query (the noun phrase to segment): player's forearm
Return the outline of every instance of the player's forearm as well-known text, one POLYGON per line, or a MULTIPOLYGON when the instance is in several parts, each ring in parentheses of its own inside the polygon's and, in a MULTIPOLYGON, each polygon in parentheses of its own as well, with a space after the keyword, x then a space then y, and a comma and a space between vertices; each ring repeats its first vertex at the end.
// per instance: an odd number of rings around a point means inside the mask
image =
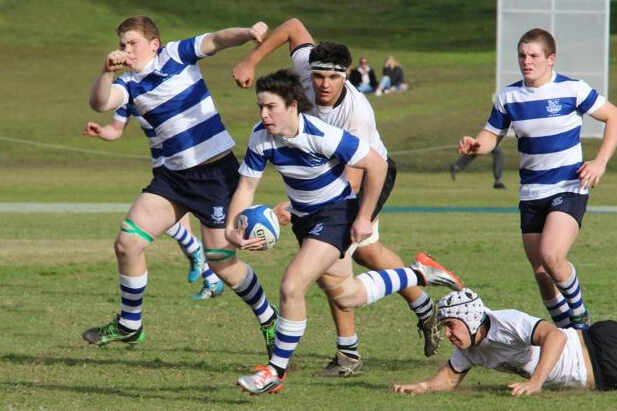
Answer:
POLYGON ((237 188, 233 195, 227 212, 226 231, 231 231, 234 227, 236 218, 241 212, 252 204, 254 198, 255 186, 247 183, 247 177, 241 177, 237 188))
POLYGON ((273 31, 255 48, 245 57, 244 61, 253 64, 255 67, 274 51, 286 43, 291 43, 294 35, 300 28, 304 31, 307 31, 299 20, 293 17, 282 24, 273 31))
POLYGON ((604 130, 603 139, 597 154, 595 158, 597 161, 601 161, 605 166, 612 157, 617 147, 617 118, 611 117, 605 122, 605 126, 604 130))
POLYGON ((493 149, 494 150, 497 145, 499 141, 498 136, 487 130, 482 129, 475 138, 480 145, 478 151, 474 154, 483 155, 490 153, 493 149))
POLYGON ((250 28, 228 28, 219 31, 212 34, 211 40, 213 49, 209 54, 211 54, 229 47, 239 46, 253 39, 250 33, 250 28))
POLYGON ((103 70, 97 78, 92 86, 89 103, 92 109, 98 112, 101 112, 110 110, 109 106, 109 102, 111 95, 111 91, 114 73, 109 71, 103 70))
POLYGON ((530 378, 530 381, 536 383, 541 387, 559 359, 567 341, 566 335, 562 331, 555 329, 547 334, 541 343, 541 351, 538 363, 533 373, 530 378))
POLYGON ((376 207, 385 179, 387 171, 387 164, 383 159, 379 158, 378 161, 372 161, 364 171, 364 184, 362 188, 362 202, 358 213, 358 217, 362 217, 370 219, 376 207))
POLYGON ((123 129, 119 129, 113 125, 109 124, 101 128, 99 135, 100 138, 107 141, 112 141, 118 139, 122 136, 123 132, 123 129))

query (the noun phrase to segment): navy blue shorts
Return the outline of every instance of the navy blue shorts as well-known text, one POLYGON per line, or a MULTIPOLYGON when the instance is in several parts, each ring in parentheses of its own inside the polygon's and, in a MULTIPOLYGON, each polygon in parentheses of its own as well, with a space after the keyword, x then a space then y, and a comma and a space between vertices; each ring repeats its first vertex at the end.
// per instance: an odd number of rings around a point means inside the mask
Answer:
POLYGON ((546 219, 549 213, 555 211, 560 211, 571 215, 577 222, 580 228, 582 224, 583 217, 586 211, 588 196, 569 192, 557 194, 543 199, 526 201, 521 201, 519 204, 521 227, 522 233, 542 233, 546 219))
POLYGON ((584 341, 588 349, 592 365, 596 388, 600 390, 613 390, 617 389, 617 322, 608 320, 594 323, 589 329, 583 332, 584 341))
POLYGON ((239 181, 238 162, 233 154, 229 153, 228 155, 212 163, 197 166, 183 170, 170 170, 162 166, 153 169, 153 178, 149 185, 141 191, 156 194, 184 207, 196 216, 203 225, 210 228, 224 228, 228 206, 239 181))
POLYGON ((330 244, 337 248, 340 252, 340 257, 343 258, 347 249, 351 244, 351 228, 359 209, 358 199, 349 199, 332 204, 317 212, 301 217, 296 216, 292 214, 292 229, 301 247, 304 239, 311 238, 330 244))

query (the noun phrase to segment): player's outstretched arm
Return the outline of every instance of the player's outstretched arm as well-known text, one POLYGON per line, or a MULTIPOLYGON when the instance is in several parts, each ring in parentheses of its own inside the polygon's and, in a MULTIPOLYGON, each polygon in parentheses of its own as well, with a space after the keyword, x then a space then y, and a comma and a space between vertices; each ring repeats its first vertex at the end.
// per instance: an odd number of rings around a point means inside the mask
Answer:
POLYGON ((116 87, 112 87, 112 83, 114 79, 114 73, 121 70, 130 69, 130 65, 132 64, 132 60, 126 52, 119 50, 114 50, 107 55, 101 72, 95 81, 92 87, 89 102, 92 109, 98 112, 110 111, 116 109, 122 104, 124 96, 121 90, 116 87))
POLYGON ((255 69, 259 64, 262 61, 275 50, 288 42, 290 53, 302 44, 314 44, 314 41, 310 33, 299 19, 293 18, 286 21, 269 34, 267 38, 263 41, 244 58, 241 62, 236 65, 232 71, 233 77, 238 85, 243 88, 248 88, 252 86, 255 75, 255 69))
POLYGON ((118 139, 122 136, 124 130, 127 123, 122 122, 115 119, 113 122, 107 125, 102 126, 97 123, 93 122, 88 122, 83 131, 83 134, 89 136, 93 137, 97 137, 103 140, 112 141, 118 139))
POLYGON ((540 392, 545 381, 557 362, 567 342, 567 337, 562 331, 546 321, 541 321, 537 326, 532 337, 532 344, 541 347, 540 357, 537 365, 529 380, 522 382, 509 384, 508 386, 513 396, 529 395, 540 392))
POLYGON ((595 119, 605 122, 603 140, 597 154, 593 160, 585 162, 579 169, 578 173, 581 187, 596 187, 599 183, 606 169, 606 165, 613 155, 617 145, 617 107, 608 101, 590 115, 595 119))
POLYGON ((471 155, 469 154, 484 155, 490 152, 495 148, 499 141, 498 136, 484 128, 475 138, 469 136, 465 136, 459 141, 458 150, 459 154, 471 155))
POLYGON ((207 35, 203 37, 200 47, 201 52, 206 55, 212 55, 226 48, 237 46, 241 45, 251 40, 256 42, 261 43, 267 33, 268 27, 264 22, 258 22, 248 28, 227 28, 207 35))
POLYGON ((441 367, 435 375, 429 380, 411 384, 403 385, 395 384, 391 387, 391 391, 398 393, 415 395, 424 394, 431 392, 447 391, 451 391, 455 389, 465 377, 467 373, 458 374, 454 372, 450 366, 447 363, 441 367))
POLYGON ((243 176, 240 176, 240 180, 231 201, 228 210, 225 231, 225 235, 228 241, 237 247, 246 250, 257 250, 262 249, 265 239, 261 238, 251 239, 245 239, 244 236, 246 226, 239 228, 235 227, 237 217, 241 212, 252 204, 255 192, 259 183, 260 179, 243 176))

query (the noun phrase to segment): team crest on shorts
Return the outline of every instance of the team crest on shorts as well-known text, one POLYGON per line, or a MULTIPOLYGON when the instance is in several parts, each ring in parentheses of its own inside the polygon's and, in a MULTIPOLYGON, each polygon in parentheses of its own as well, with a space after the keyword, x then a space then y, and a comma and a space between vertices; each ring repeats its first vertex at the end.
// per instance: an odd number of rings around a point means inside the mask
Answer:
POLYGON ((546 111, 552 116, 558 115, 561 110, 562 106, 560 103, 559 99, 549 99, 547 102, 546 111))
POLYGON ((319 236, 321 231, 323 230, 323 223, 318 223, 313 227, 309 233, 309 234, 317 236, 319 236))
POLYGON ((215 223, 223 223, 225 219, 225 216, 224 207, 220 206, 214 206, 213 209, 213 214, 212 212, 211 217, 215 223))
POLYGON ((561 196, 553 199, 551 203, 551 207, 556 207, 562 204, 563 202, 563 198, 561 196))

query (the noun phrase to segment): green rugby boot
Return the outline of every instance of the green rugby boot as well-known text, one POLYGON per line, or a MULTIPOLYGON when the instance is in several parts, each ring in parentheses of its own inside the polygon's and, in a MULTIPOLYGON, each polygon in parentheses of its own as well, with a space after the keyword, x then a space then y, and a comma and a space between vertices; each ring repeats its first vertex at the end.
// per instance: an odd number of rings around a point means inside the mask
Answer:
POLYGON ((119 315, 118 315, 108 324, 103 326, 90 328, 83 332, 82 336, 85 341, 92 345, 102 346, 110 342, 122 342, 130 344, 137 344, 143 342, 145 339, 145 333, 142 326, 137 330, 128 332, 122 329, 119 324, 119 315))

